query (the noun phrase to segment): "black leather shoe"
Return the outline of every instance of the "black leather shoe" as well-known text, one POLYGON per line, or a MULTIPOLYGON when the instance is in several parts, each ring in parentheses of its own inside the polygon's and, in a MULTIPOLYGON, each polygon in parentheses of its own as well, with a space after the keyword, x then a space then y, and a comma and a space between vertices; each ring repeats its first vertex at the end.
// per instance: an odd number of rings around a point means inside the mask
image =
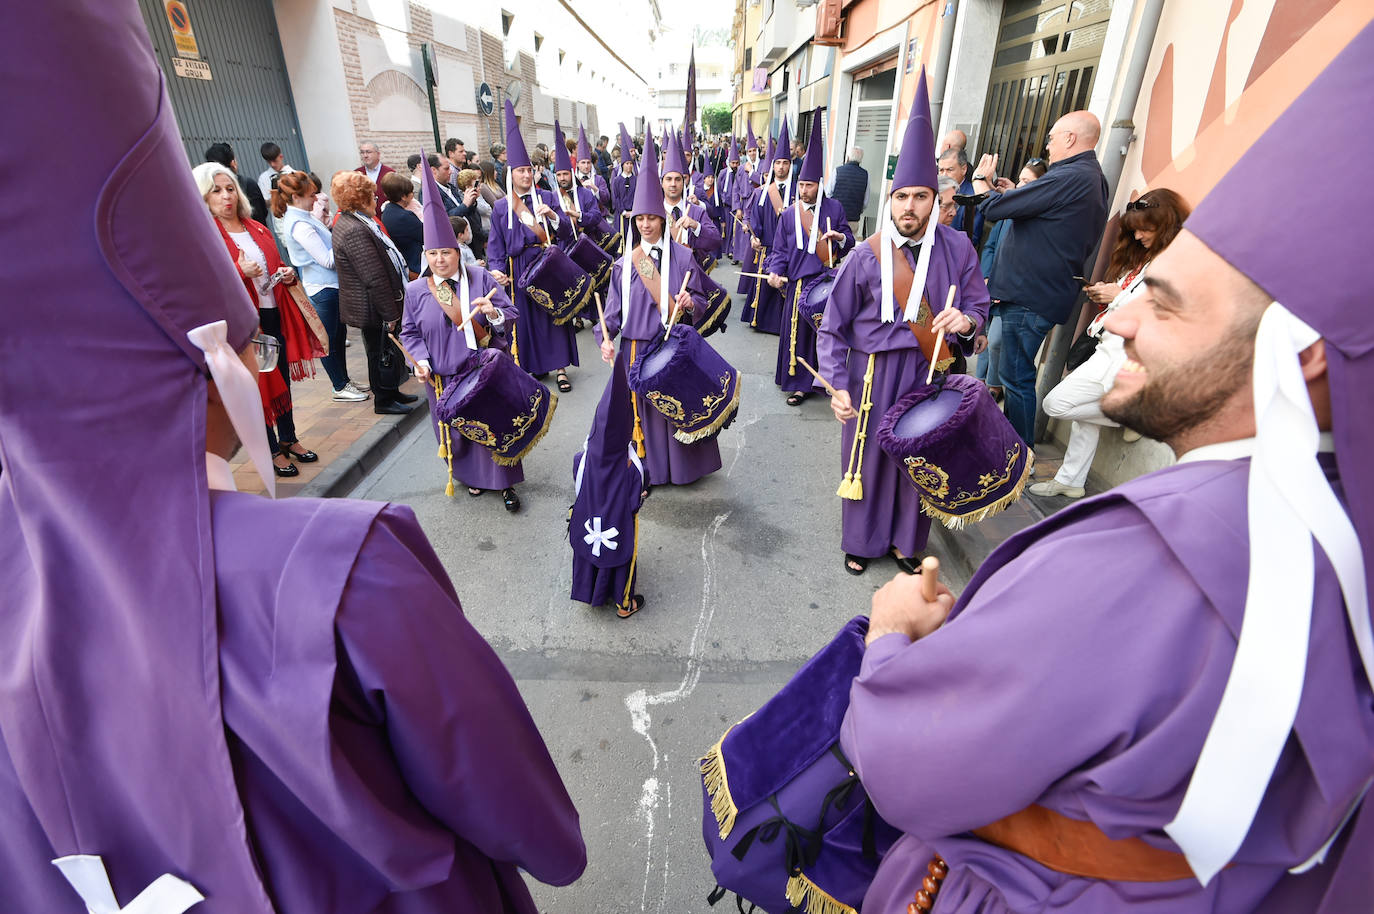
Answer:
POLYGON ((287 478, 299 476, 299 470, 294 463, 290 463, 285 467, 278 466, 274 462, 273 467, 276 476, 280 478, 287 478))
POLYGON ((374 406, 374 413, 381 415, 403 415, 408 414, 411 410, 410 406, 397 402, 387 403, 374 406))
POLYGON ((289 460, 297 461, 301 463, 313 463, 319 461, 319 456, 314 452, 307 449, 303 451, 299 452, 287 448, 286 454, 282 454, 289 460))
POLYGON ((419 399, 418 395, 403 393, 396 393, 393 399, 398 402, 404 404, 410 404, 414 403, 419 399))

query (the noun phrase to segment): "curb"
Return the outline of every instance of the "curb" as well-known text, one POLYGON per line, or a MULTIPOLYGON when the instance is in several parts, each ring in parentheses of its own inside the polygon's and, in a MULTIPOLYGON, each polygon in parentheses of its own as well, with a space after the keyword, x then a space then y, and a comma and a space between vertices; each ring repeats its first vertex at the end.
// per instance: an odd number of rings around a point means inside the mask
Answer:
POLYGON ((422 397, 421 402, 407 414, 378 416, 377 422, 297 493, 298 497, 345 497, 400 444, 417 424, 428 421, 429 413, 427 398, 422 397))

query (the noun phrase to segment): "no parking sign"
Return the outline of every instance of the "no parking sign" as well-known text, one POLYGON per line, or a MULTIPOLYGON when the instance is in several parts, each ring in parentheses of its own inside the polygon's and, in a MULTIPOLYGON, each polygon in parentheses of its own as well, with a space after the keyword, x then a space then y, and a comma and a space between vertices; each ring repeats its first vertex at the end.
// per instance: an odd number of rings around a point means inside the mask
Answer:
POLYGON ((200 58, 197 44, 192 27, 187 7, 182 0, 165 0, 165 9, 178 57, 200 58))

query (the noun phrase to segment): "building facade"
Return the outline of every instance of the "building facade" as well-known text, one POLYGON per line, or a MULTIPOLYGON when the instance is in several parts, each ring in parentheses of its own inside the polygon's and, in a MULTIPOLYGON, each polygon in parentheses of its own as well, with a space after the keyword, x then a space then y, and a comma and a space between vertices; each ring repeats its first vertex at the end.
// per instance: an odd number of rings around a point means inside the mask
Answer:
POLYGON ((652 116, 656 134, 665 126, 681 128, 685 111, 688 65, 694 59, 696 87, 696 132, 702 132, 701 112, 707 105, 731 101, 735 54, 727 45, 729 34, 723 29, 713 31, 698 29, 690 30, 669 30, 662 34, 656 48, 652 93, 654 102, 652 116))

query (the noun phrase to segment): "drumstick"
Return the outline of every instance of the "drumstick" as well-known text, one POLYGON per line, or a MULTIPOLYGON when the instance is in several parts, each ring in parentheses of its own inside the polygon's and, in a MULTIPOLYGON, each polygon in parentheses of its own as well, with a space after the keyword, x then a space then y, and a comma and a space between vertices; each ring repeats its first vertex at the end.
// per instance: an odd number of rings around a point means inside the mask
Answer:
MULTIPOLYGON (((391 340, 400 350, 408 361, 417 368, 420 367, 419 363, 408 351, 398 338, 392 333, 387 334, 391 340)), ((435 376, 432 371, 427 381, 437 387, 437 381, 435 376)))
MULTIPOLYGON (((742 277, 757 278, 767 280, 771 275, 766 273, 749 272, 741 271, 738 275, 742 277)), ((778 277, 785 282, 788 281, 788 277, 778 277)))
MULTIPOLYGON (((827 262, 827 268, 833 268, 833 246, 827 248, 828 255, 827 262)), ((831 219, 827 216, 826 223, 826 233, 828 234, 831 230, 831 219)))
POLYGON ((746 232, 752 235, 753 231, 747 223, 736 214, 732 212, 731 214, 734 219, 744 228, 746 232))
POLYGON ((922 599, 929 603, 935 602, 937 598, 938 574, 940 565, 938 559, 933 556, 927 556, 921 562, 921 593, 922 599))
POLYGON ((599 297, 599 293, 594 292, 594 299, 598 315, 598 319, 602 335, 603 341, 609 341, 609 337, 606 325, 603 307, 599 297))
MULTIPOLYGON (((942 328, 937 334, 936 340, 932 353, 926 383, 930 384, 932 381, 936 363, 938 359, 939 349, 943 341, 945 332, 942 328)), ((952 284, 949 289, 946 305, 942 312, 952 307, 953 302, 957 289, 956 285, 952 284)))
MULTIPOLYGON (((673 325, 676 321, 681 309, 677 307, 676 300, 674 300, 673 308, 670 313, 670 318, 665 331, 665 341, 668 339, 673 325)), ((681 288, 678 294, 679 296, 685 292, 692 272, 689 270, 684 277, 681 288)))
POLYGON ((822 385, 828 394, 832 397, 836 395, 836 389, 814 368, 802 357, 798 356, 797 361, 812 374, 817 381, 822 385))

